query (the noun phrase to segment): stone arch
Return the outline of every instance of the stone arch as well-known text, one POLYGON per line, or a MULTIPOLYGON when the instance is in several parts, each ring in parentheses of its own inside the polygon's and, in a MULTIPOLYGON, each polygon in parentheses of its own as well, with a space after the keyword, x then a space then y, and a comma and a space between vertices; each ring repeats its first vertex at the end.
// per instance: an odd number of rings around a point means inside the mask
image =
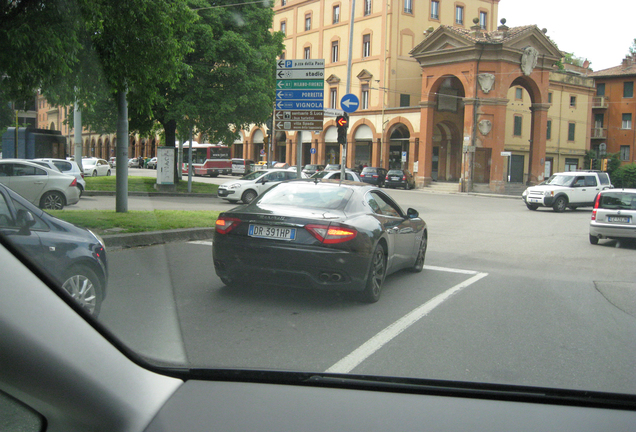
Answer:
POLYGON ((467 81, 466 77, 462 75, 444 74, 444 75, 437 77, 434 82, 430 85, 426 100, 431 103, 436 102, 440 94, 440 90, 448 88, 458 90, 456 97, 460 97, 462 98, 466 97, 466 89, 471 88, 471 84, 467 81))
POLYGON ((248 154, 249 158, 255 161, 260 161, 261 159, 260 151, 264 148, 264 142, 265 132, 260 128, 253 128, 250 134, 249 143, 248 149, 251 146, 251 150, 248 154))
POLYGON ((373 124, 365 119, 361 119, 353 124, 348 135, 347 164, 348 168, 354 168, 366 165, 373 166, 379 162, 378 147, 376 143, 377 133, 373 124))
POLYGON ((462 136, 461 131, 456 123, 448 121, 443 121, 438 123, 434 126, 433 143, 432 178, 437 181, 457 181, 461 176, 462 150, 462 136))

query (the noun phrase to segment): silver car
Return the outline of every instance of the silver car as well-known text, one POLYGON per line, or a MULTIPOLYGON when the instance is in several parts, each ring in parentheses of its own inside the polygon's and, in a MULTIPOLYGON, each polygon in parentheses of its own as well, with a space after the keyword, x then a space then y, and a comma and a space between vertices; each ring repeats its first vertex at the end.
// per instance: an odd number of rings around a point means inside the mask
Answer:
POLYGON ((73 176, 65 174, 37 164, 33 162, 19 159, 1 159, 0 164, 0 182, 22 196, 35 205, 47 210, 62 210, 64 206, 78 203, 80 194, 77 184, 77 179, 73 176))
POLYGON ((591 244, 598 244, 600 239, 636 239, 636 189, 607 189, 599 193, 596 198, 591 218, 589 232, 589 239, 591 244))

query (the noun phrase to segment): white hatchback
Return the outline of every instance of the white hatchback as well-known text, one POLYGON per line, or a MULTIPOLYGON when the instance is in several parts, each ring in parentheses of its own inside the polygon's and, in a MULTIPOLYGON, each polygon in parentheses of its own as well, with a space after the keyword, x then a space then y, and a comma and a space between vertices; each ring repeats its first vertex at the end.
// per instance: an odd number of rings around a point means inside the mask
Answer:
POLYGON ((297 172, 283 169, 272 169, 268 170, 261 170, 255 171, 237 180, 232 180, 219 186, 218 191, 218 196, 233 203, 240 201, 246 204, 250 203, 258 196, 273 186, 283 181, 297 178, 297 172))
POLYGON ((80 194, 77 184, 77 179, 73 176, 65 174, 37 164, 33 162, 19 159, 1 159, 0 164, 0 182, 22 196, 35 205, 47 210, 61 210, 66 205, 71 205, 79 202, 80 194))
POLYGON ((589 240, 591 244, 598 244, 600 239, 636 239, 636 189, 607 189, 600 192, 596 197, 589 227, 589 240))
POLYGON ((94 177, 97 176, 111 176, 111 166, 106 160, 97 158, 82 158, 82 165, 85 176, 86 175, 94 177))

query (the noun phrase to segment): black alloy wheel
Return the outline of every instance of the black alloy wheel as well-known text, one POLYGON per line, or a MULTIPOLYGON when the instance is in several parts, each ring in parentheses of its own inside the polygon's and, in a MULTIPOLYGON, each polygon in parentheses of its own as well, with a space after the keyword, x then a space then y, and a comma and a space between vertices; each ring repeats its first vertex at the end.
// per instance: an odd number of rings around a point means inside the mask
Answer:
POLYGON ((44 195, 41 199, 40 207, 47 210, 63 210, 65 203, 65 199, 63 195, 59 192, 51 191, 44 194, 44 195))
POLYGON ((412 272, 420 272, 423 270, 424 266, 427 247, 427 234, 428 233, 424 232, 421 240, 417 258, 414 265, 411 269, 412 272))
POLYGON ((378 244, 375 249, 371 260, 371 264, 367 278, 365 289, 361 292, 361 297, 364 302, 371 303, 377 302, 380 298, 383 282, 386 275, 386 264, 387 262, 384 248, 378 244))
POLYGON ((567 200, 564 196, 560 196, 558 197, 557 197, 553 205, 553 210, 556 212, 564 212, 567 207, 567 200))

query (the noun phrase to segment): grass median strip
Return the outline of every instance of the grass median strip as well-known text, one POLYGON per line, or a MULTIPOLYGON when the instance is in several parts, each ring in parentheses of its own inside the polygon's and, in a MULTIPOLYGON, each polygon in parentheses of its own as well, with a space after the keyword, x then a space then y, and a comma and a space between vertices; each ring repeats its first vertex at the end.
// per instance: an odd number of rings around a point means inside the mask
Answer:
MULTIPOLYGON (((85 177, 87 191, 100 191, 115 192, 116 184, 116 176, 104 176, 102 177, 85 177)), ((139 192, 156 193, 157 191, 154 186, 156 183, 156 178, 152 177, 142 177, 128 176, 128 192, 139 192)), ((215 195, 217 194, 218 185, 192 181, 191 193, 203 193, 215 195)), ((177 193, 188 193, 188 184, 187 179, 180 181, 177 185, 177 193)))
POLYGON ((51 215, 74 224, 91 230, 100 235, 131 233, 190 228, 213 227, 220 211, 199 211, 165 210, 116 212, 112 210, 59 210, 55 211, 46 211, 51 215))

